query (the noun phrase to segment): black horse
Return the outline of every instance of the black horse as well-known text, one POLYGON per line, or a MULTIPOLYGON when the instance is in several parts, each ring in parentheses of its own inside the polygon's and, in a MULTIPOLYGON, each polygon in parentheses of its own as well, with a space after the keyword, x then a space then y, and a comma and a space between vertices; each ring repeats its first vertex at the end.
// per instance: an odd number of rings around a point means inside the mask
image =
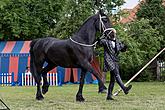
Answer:
POLYGON ((61 66, 67 68, 81 68, 81 75, 79 89, 76 96, 76 101, 83 101, 85 100, 82 95, 82 92, 84 83, 85 73, 90 72, 98 79, 99 83, 99 89, 100 91, 106 88, 103 83, 100 76, 96 72, 91 65, 90 62, 92 59, 93 55, 93 51, 95 43, 94 44, 96 33, 97 32, 101 31, 100 32, 105 34, 109 31, 105 31, 111 27, 110 21, 107 15, 106 15, 101 11, 98 12, 98 13, 92 16, 86 20, 80 28, 70 39, 62 40, 56 39, 51 37, 45 38, 36 39, 31 42, 30 47, 30 53, 31 57, 30 64, 30 70, 37 84, 37 89, 36 100, 40 100, 44 98, 41 93, 45 94, 48 90, 49 84, 48 85, 47 78, 47 72, 57 66, 61 66), (42 75, 43 79, 42 93, 40 88, 41 77, 42 75), (49 64, 44 68, 42 68, 45 61, 49 64))

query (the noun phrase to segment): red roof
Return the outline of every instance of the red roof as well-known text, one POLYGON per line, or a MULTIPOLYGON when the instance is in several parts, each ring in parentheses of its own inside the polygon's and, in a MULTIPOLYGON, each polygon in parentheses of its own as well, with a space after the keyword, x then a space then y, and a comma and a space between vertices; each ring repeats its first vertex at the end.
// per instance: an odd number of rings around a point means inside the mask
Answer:
MULTIPOLYGON (((128 17, 124 17, 119 21, 124 24, 125 23, 127 23, 133 21, 136 17, 136 13, 140 7, 140 3, 132 9, 128 10, 129 9, 125 9, 122 11, 126 11, 130 14, 129 15, 128 17)), ((143 0, 140 2, 145 1, 143 0)))
MULTIPOLYGON (((136 13, 140 7, 140 4, 144 2, 145 2, 145 0, 141 0, 139 4, 132 9, 126 9, 122 10, 125 11, 129 13, 129 15, 130 16, 121 18, 121 20, 119 22, 124 24, 132 21, 135 19, 136 19, 136 13)), ((163 3, 162 3, 165 7, 165 0, 163 0, 163 3)))

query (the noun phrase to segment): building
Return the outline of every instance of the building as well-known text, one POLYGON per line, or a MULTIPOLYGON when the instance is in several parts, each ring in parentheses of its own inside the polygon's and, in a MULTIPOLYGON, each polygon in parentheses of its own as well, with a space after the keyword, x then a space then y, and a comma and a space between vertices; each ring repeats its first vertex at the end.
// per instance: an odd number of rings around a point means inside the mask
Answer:
MULTIPOLYGON (((121 17, 119 22, 124 24, 127 23, 128 23, 134 20, 135 18, 136 20, 136 13, 140 7, 140 4, 145 2, 145 0, 140 0, 139 4, 132 9, 123 9, 124 14, 125 13, 128 13, 128 16, 124 17, 121 17)), ((163 0, 163 3, 162 3, 165 7, 165 0, 163 0)))

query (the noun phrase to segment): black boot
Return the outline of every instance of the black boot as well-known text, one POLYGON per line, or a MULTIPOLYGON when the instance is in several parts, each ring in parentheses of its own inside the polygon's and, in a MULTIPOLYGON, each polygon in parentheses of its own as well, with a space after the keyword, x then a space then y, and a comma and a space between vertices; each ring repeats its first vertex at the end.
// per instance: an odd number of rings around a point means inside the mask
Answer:
POLYGON ((114 100, 112 97, 112 93, 114 86, 114 82, 111 82, 110 80, 109 88, 108 89, 107 100, 114 100))
POLYGON ((108 91, 107 98, 105 99, 110 100, 114 100, 112 97, 112 92, 114 87, 115 81, 115 77, 113 72, 109 72, 111 73, 109 87, 108 86, 108 91))
POLYGON ((132 88, 132 85, 130 85, 127 87, 125 87, 118 72, 119 71, 114 70, 115 74, 116 81, 122 89, 126 95, 127 94, 128 94, 130 89, 132 88))
POLYGON ((130 89, 132 88, 132 85, 127 86, 129 87, 125 87, 124 93, 127 94, 128 94, 130 89))

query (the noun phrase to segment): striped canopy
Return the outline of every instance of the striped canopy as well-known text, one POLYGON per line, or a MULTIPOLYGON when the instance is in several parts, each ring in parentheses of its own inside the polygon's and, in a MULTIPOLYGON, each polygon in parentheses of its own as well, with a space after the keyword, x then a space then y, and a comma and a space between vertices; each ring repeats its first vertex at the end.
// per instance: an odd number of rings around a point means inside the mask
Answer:
POLYGON ((18 75, 22 73, 26 70, 26 67, 29 67, 30 63, 30 56, 29 51, 30 47, 29 46, 31 41, 0 41, 0 73, 9 73, 14 72, 14 79, 16 82, 19 76, 18 75))
POLYGON ((29 45, 31 41, 0 41, 0 56, 21 56, 19 55, 23 56, 21 55, 26 56, 24 55, 29 56, 29 49, 30 49, 29 45))

